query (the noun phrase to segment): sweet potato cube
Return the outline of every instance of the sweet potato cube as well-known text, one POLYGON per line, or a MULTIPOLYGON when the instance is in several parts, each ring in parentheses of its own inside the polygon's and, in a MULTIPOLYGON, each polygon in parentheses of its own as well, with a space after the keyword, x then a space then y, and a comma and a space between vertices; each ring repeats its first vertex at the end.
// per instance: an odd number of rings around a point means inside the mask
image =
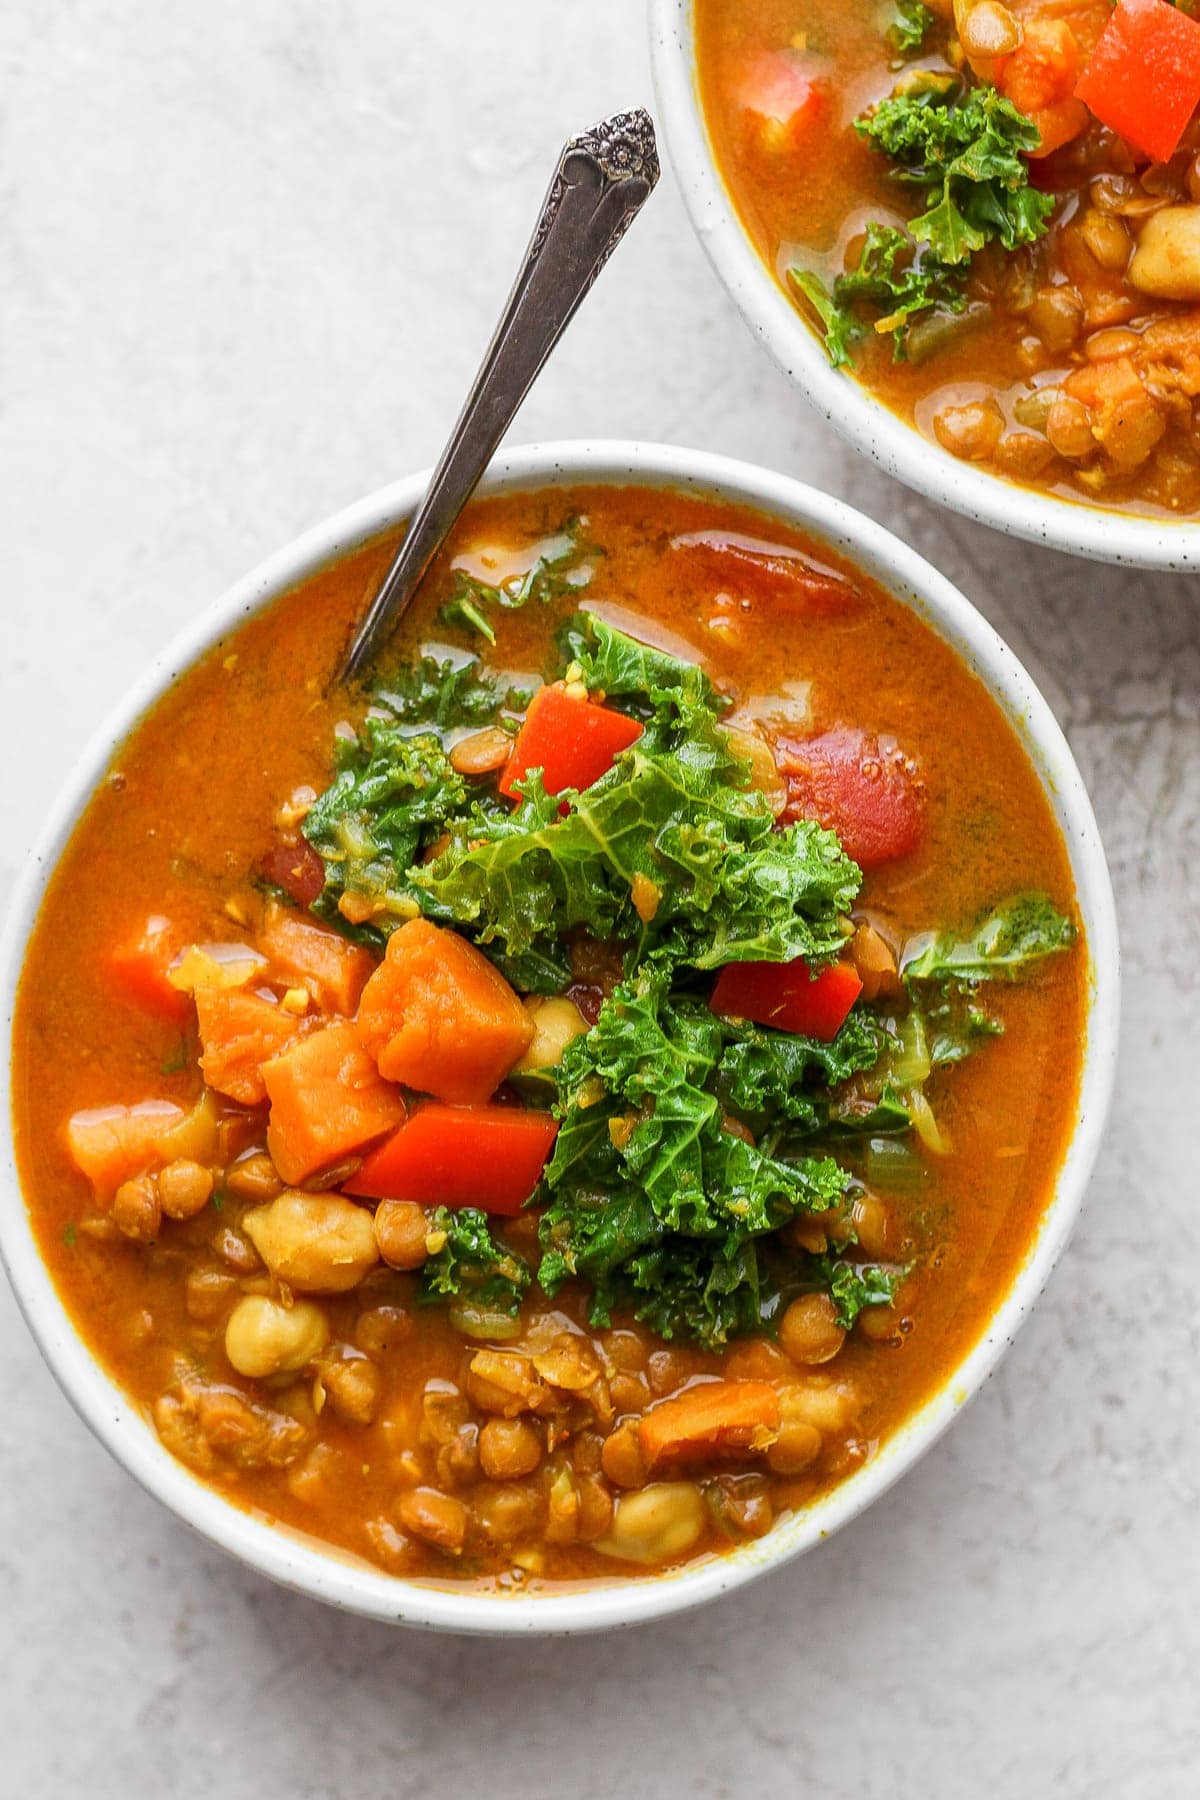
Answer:
POLYGON ((271 1107, 267 1138, 268 1149, 283 1180, 292 1185, 358 1151, 402 1124, 407 1112, 398 1091, 382 1079, 351 1022, 327 1026, 298 1041, 261 1068, 271 1107))
POLYGON ((725 1458, 748 1460, 763 1452, 778 1435, 782 1415, 777 1390, 765 1381, 743 1380, 702 1382, 653 1407, 642 1417, 639 1428, 640 1449, 649 1473, 693 1461, 725 1458))
POLYGON ((258 938, 259 947, 279 971, 309 984, 322 1008, 347 1017, 353 1016, 365 984, 377 964, 373 954, 363 946, 352 944, 335 931, 312 922, 274 900, 268 904, 258 938))
POLYGON ((453 1104, 472 1104, 486 1101, 528 1047, 533 1034, 533 1022, 510 985, 480 951, 454 932, 418 918, 405 924, 389 938, 385 960, 367 982, 357 1018, 362 1040, 386 1077, 453 1104))
POLYGON ((215 1155, 217 1135, 217 1111, 211 1096, 206 1093, 189 1111, 167 1100, 148 1100, 132 1106, 113 1105, 81 1110, 68 1119, 65 1132, 67 1148, 73 1162, 101 1194, 109 1194, 129 1178, 157 1169, 181 1157, 205 1163, 215 1155))
POLYGON ((261 1105, 268 1097, 261 1065, 281 1055, 297 1035, 299 1024, 297 1017, 258 993, 242 989, 198 988, 195 995, 201 1045, 200 1065, 208 1086, 247 1106, 261 1105))

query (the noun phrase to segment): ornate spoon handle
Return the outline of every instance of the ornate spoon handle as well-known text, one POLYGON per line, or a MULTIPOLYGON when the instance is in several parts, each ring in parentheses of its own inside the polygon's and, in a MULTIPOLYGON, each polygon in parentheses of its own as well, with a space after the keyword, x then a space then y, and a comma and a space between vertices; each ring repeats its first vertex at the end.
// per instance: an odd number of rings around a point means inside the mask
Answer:
POLYGON ((404 611, 558 339, 659 179, 659 165, 652 119, 641 109, 618 115, 569 140, 564 147, 526 256, 483 362, 399 552, 361 622, 342 669, 342 680, 360 674, 404 611))

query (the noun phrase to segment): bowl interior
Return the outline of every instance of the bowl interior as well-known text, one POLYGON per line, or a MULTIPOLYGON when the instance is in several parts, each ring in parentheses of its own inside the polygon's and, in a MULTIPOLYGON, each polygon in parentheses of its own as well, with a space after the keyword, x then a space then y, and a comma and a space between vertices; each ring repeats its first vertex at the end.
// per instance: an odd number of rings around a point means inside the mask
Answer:
MULTIPOLYGON (((860 1512, 924 1452, 990 1372, 1043 1285, 1073 1223, 1098 1147, 1115 1070, 1118 1001, 1117 938, 1111 886, 1093 814, 1070 751, 1046 704, 1014 656, 956 589, 906 546, 844 504, 778 475, 718 457, 651 445, 591 443, 534 446, 499 457, 482 491, 599 481, 675 487, 753 506, 821 538, 917 612, 952 646, 998 701, 1039 775, 1068 848, 1091 958, 1087 1033, 1078 1122, 1039 1234, 986 1332, 945 1383, 862 1470, 811 1506, 780 1521, 765 1539, 675 1575, 655 1576, 543 1597, 500 1597, 400 1580, 229 1505, 167 1453, 146 1421, 102 1371, 78 1335, 40 1257, 18 1182, 9 1133, 0 1177, 0 1248, 21 1308, 53 1372, 85 1422, 141 1484, 210 1540, 286 1586, 370 1617, 433 1628, 506 1634, 586 1631, 633 1623, 698 1605, 809 1548, 860 1512)), ((15 891, 0 949, 0 985, 8 1034, 25 943, 50 874, 116 748, 178 672, 249 614, 314 571, 409 516, 427 481, 422 474, 382 491, 319 526, 238 583, 159 657, 82 754, 15 891)), ((0 1104, 10 1106, 8 1057, 0 1081, 0 1104)))
POLYGON ((1064 551, 1109 562, 1178 571, 1200 567, 1200 524, 1103 508, 1026 488, 960 460, 901 419, 857 381, 829 365, 822 346, 758 254, 741 223, 715 162, 698 90, 693 22, 695 0, 648 0, 655 89, 668 152, 701 244, 755 335, 815 408, 847 439, 887 472, 928 497, 990 527, 1064 551))

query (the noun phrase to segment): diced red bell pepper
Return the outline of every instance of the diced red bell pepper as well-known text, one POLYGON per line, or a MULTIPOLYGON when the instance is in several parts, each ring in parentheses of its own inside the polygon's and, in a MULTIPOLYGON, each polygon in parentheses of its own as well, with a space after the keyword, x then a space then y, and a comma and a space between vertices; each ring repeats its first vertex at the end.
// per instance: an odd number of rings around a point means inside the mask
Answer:
POLYGON ((556 683, 543 687, 532 700, 499 784, 501 794, 515 799, 515 783, 534 769, 541 769, 546 793, 553 796, 568 788, 584 790, 606 774, 618 755, 641 736, 643 727, 627 715, 568 693, 563 683, 556 683))
POLYGON ((1119 0, 1076 85, 1075 93, 1102 122, 1158 162, 1168 160, 1174 152, 1200 100, 1200 23, 1163 0, 1119 0))
POLYGON ((147 1012, 176 1023, 186 1018, 189 1008, 188 998, 170 983, 167 971, 178 949, 171 922, 162 915, 150 915, 142 926, 109 952, 108 968, 116 986, 122 994, 147 1012))
POLYGON ((497 1105, 459 1106, 430 1103, 421 1105, 392 1137, 367 1157, 355 1175, 343 1185, 347 1193, 374 1199, 404 1199, 427 1205, 476 1208, 500 1216, 516 1216, 536 1189, 559 1127, 550 1114, 497 1105))
POLYGON ((778 739, 773 748, 789 794, 783 822, 808 817, 835 831, 848 855, 866 869, 898 858, 916 849, 923 835, 924 811, 921 787, 911 761, 900 750, 884 750, 876 737, 856 729, 839 728, 806 740, 778 739))
POLYGON ((760 962, 729 964, 720 971, 710 1001, 711 1010, 722 1016, 742 1019, 824 1041, 833 1040, 862 990, 862 982, 853 965, 840 961, 814 975, 802 958, 783 965, 760 962))

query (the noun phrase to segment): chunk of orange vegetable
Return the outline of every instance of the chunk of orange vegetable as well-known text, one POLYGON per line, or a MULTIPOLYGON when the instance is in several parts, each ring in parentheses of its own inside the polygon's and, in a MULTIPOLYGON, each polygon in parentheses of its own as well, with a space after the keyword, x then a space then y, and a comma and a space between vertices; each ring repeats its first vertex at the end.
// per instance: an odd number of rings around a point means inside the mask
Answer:
POLYGON ((486 1101, 527 1048, 533 1036, 533 1022, 510 985, 481 952, 457 934, 420 918, 406 923, 390 937, 384 962, 376 969, 364 991, 357 1021, 362 1040, 383 1076, 452 1103, 468 1104, 486 1101))
POLYGON ((181 1022, 187 1015, 188 1001, 168 979, 168 969, 178 948, 170 920, 161 915, 151 915, 123 941, 114 946, 108 957, 108 969, 114 985, 122 994, 144 1010, 175 1022, 181 1022))
POLYGON ((242 989, 198 988, 195 995, 201 1045, 200 1065, 208 1086, 247 1106, 261 1105, 268 1097, 261 1065, 283 1053, 296 1037, 300 1026, 297 1017, 256 992, 242 989))
POLYGON ((262 1074, 271 1108, 266 1145, 283 1181, 292 1185, 366 1147, 401 1124, 407 1113, 400 1093, 380 1077, 352 1022, 327 1026, 305 1037, 262 1066, 262 1074))
POLYGON ((149 1100, 133 1105, 112 1105, 78 1111, 68 1121, 65 1132, 67 1149, 75 1164, 101 1194, 110 1194, 125 1181, 181 1158, 206 1164, 215 1154, 217 1143, 217 1111, 212 1097, 206 1092, 190 1111, 167 1100, 149 1100))
POLYGON ((639 1422, 639 1445, 648 1473, 694 1459, 722 1458, 749 1459, 768 1448, 780 1431, 781 1411, 778 1393, 768 1382, 750 1380, 702 1382, 652 1407, 639 1422))
POLYGON ((376 966, 376 959, 367 948, 349 942, 335 931, 311 922, 273 900, 268 904, 258 938, 259 947, 281 973, 305 980, 324 1009, 348 1017, 354 1015, 364 987, 376 966))
POLYGON ((1174 154, 1200 100, 1200 23, 1164 0, 1118 0, 1074 90, 1098 119, 1156 161, 1167 161, 1174 154))
POLYGON ((1088 123, 1088 110, 1073 93, 1081 62, 1080 43, 1071 25, 1061 19, 1036 17, 1025 21, 1021 45, 1011 54, 997 59, 994 66, 996 86, 1018 109, 1029 117, 1039 131, 1040 141, 1037 149, 1029 154, 1036 158, 1046 156, 1080 134, 1088 123))

